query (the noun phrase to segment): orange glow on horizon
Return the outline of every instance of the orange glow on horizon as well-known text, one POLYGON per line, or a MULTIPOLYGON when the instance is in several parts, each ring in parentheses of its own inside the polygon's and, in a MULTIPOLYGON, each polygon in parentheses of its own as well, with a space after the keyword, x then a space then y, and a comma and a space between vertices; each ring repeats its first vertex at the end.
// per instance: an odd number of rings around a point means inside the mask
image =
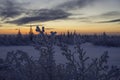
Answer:
MULTIPOLYGON (((70 32, 74 32, 74 31, 79 34, 99 34, 104 32, 112 34, 120 34, 120 32, 118 31, 106 31, 102 29, 95 29, 97 28, 87 29, 83 28, 77 29, 68 28, 70 29, 57 28, 59 29, 47 30, 46 29, 45 33, 50 34, 51 31, 56 31, 58 35, 59 34, 63 33, 61 34, 65 33, 65 34, 69 31, 70 32)), ((0 29, 0 34, 17 34, 18 32, 18 30, 13 30, 15 29, 11 30, 13 29, 0 29)), ((29 34, 30 29, 28 28, 21 28, 20 30, 22 34, 29 34)), ((38 34, 39 33, 35 31, 35 28, 33 28, 33 32, 34 34, 38 34)))
MULTIPOLYGON (((87 23, 74 22, 70 21, 63 21, 59 22, 59 21, 57 22, 52 21, 48 22, 42 23, 46 25, 43 26, 46 28, 45 31, 45 33, 49 34, 51 31, 55 31, 58 33, 56 34, 67 33, 69 30, 69 32, 73 32, 76 31, 76 33, 85 34, 95 34, 93 33, 99 34, 105 32, 107 33, 120 34, 120 29, 118 24, 106 24, 90 23, 89 24, 87 23), (50 29, 47 29, 48 27, 50 29)), ((3 25, 6 26, 1 28, 0 29, 0 34, 17 34, 18 32, 19 27, 21 32, 23 34, 29 34, 30 28, 27 24, 27 28, 26 26, 19 26, 8 24, 3 25)), ((33 31, 34 34, 38 34, 39 33, 35 31, 35 28, 37 27, 34 26, 32 27, 33 31)), ((40 23, 35 23, 38 24, 40 23)), ((40 28, 41 30, 41 25, 40 28)))

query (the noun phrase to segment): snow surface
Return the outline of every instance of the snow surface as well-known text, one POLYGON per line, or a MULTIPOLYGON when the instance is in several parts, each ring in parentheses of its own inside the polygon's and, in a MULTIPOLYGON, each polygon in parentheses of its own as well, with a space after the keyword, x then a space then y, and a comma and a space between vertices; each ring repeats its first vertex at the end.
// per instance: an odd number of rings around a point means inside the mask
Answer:
MULTIPOLYGON (((87 56, 91 57, 92 58, 99 57, 105 52, 103 51, 108 51, 109 57, 110 57, 109 60, 109 64, 114 65, 119 65, 120 67, 120 47, 116 48, 118 47, 107 47, 99 46, 95 46, 90 43, 85 43, 80 46, 85 50, 83 51, 86 51, 87 56)), ((7 52, 14 50, 16 51, 17 50, 21 50, 28 53, 29 55, 33 57, 33 59, 38 59, 39 55, 39 51, 37 50, 32 46, 7 46, 9 47, 5 46, 1 46, 0 49, 0 58, 5 58, 7 52)), ((61 54, 61 51, 59 47, 58 46, 54 46, 55 52, 55 57, 56 63, 65 63, 66 62, 66 58, 61 54)), ((73 46, 69 46, 71 50, 73 50, 73 46)))

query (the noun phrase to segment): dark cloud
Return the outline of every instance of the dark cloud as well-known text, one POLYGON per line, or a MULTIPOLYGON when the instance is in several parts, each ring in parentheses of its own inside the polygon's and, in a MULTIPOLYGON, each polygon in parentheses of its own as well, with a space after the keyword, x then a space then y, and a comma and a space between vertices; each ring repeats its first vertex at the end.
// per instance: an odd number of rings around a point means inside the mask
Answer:
POLYGON ((30 16, 25 17, 17 19, 18 20, 11 21, 7 21, 7 23, 11 23, 21 25, 22 24, 26 24, 32 22, 41 21, 41 22, 55 20, 59 19, 63 19, 68 18, 69 15, 70 17, 70 14, 62 10, 58 10, 46 9, 42 9, 34 12, 33 11, 31 16, 31 14, 29 14, 30 16))
POLYGON ((103 21, 97 23, 120 23, 120 19, 113 19, 115 20, 103 21))
POLYGON ((1 16, 2 20, 6 20, 3 22, 9 23, 21 25, 21 24, 25 24, 38 21, 45 22, 43 21, 48 21, 62 19, 67 19, 71 14, 65 11, 63 8, 68 9, 79 8, 83 7, 88 4, 95 1, 96 0, 71 0, 66 2, 62 4, 57 6, 56 8, 52 9, 46 9, 34 10, 24 9, 20 6, 23 6, 19 3, 15 1, 17 0, 2 0, 2 3, 0 0, 0 18, 1 16), (15 18, 21 15, 22 14, 24 14, 23 13, 27 15, 24 15, 25 16, 15 20, 15 18), (8 18, 12 18, 14 20, 12 20, 8 18))
POLYGON ((4 28, 0 29, 1 30, 20 30, 18 29, 7 29, 9 28, 5 29, 4 28))
POLYGON ((3 26, 1 25, 0 25, 1 28, 3 26))
POLYGON ((120 12, 118 11, 110 11, 112 12, 107 12, 97 16, 107 18, 116 17, 120 17, 120 12))
POLYGON ((57 6, 57 8, 64 9, 68 9, 68 10, 72 9, 85 7, 85 6, 94 2, 98 0, 70 0, 62 4, 57 6))
POLYGON ((74 21, 74 19, 78 19, 83 22, 88 22, 97 23, 95 22, 100 23, 109 23, 113 22, 111 23, 115 22, 113 23, 117 22, 115 23, 119 22, 119 19, 116 18, 120 18, 120 12, 118 11, 111 11, 109 12, 103 13, 98 15, 88 16, 77 18, 72 18, 74 21), (106 19, 111 21, 100 21, 100 22, 98 21, 102 19, 106 19), (116 20, 113 20, 114 19, 116 20))
POLYGON ((56 28, 54 28, 45 28, 45 30, 52 30, 56 28))
POLYGON ((0 3, 0 17, 4 20, 9 18, 13 18, 17 16, 21 15, 21 14, 23 10, 22 6, 21 8, 22 5, 14 0, 1 0, 0 3))
POLYGON ((92 19, 102 19, 100 18, 104 19, 108 19, 119 18, 120 16, 120 12, 118 11, 109 11, 111 12, 107 12, 97 15, 87 16, 83 18, 92 19))
POLYGON ((109 16, 116 15, 120 15, 120 12, 116 11, 113 11, 105 13, 102 15, 109 16))
POLYGON ((24 9, 20 3, 16 2, 16 0, 1 0, 0 3, 0 17, 3 22, 8 23, 16 24, 21 25, 19 24, 24 24, 32 22, 41 21, 41 22, 54 20, 67 18, 70 14, 65 11, 64 11, 60 9, 44 9, 36 10, 24 9), (17 17, 23 14, 25 14, 24 17, 21 17, 19 18, 17 17), (17 18, 19 19, 16 19, 17 18))

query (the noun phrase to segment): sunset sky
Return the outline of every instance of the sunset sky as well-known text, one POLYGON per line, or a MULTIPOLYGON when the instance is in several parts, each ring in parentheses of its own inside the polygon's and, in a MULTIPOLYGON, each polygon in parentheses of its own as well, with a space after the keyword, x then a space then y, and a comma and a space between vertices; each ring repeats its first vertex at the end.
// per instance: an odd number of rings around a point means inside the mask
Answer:
MULTIPOLYGON (((100 33, 105 32, 114 34, 119 33, 120 35, 120 0, 0 0, 0 34, 15 34, 17 33, 19 28, 20 28, 22 33, 27 34, 28 34, 29 30, 29 25, 44 25, 46 29, 46 32, 55 31, 59 32, 58 33, 70 31, 73 32, 74 30, 79 33, 100 33)), ((35 30, 35 26, 33 26, 33 30, 35 30)))

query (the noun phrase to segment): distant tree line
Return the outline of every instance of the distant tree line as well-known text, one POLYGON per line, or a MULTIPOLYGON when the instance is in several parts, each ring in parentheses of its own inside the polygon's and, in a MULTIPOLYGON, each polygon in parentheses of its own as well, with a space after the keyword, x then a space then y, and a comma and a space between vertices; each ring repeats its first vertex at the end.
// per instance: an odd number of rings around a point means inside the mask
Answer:
POLYGON ((105 32, 100 35, 101 34, 97 35, 98 34, 90 35, 81 35, 74 32, 74 33, 67 32, 69 33, 65 34, 62 34, 57 36, 58 41, 64 43, 72 45, 77 43, 81 44, 87 42, 89 42, 95 45, 103 46, 112 47, 120 47, 120 36, 118 35, 109 35, 105 33, 105 32))
MULTIPOLYGON (((104 32, 103 34, 99 35, 96 34, 92 35, 85 35, 77 34, 76 32, 72 33, 73 32, 67 32, 67 34, 64 34, 54 35, 51 33, 50 35, 44 34, 44 36, 43 37, 48 39, 45 39, 47 42, 49 39, 50 43, 53 43, 57 45, 61 45, 63 43, 70 44, 68 45, 73 45, 77 43, 81 44, 87 42, 89 42, 95 45, 103 46, 114 47, 120 47, 120 36, 116 35, 109 35, 104 32)), ((34 35, 36 34, 31 33, 27 35, 22 35, 20 32, 16 35, 0 35, 0 46, 4 46, 15 45, 27 45, 36 44, 36 41, 35 41, 39 35, 34 35)), ((42 43, 46 41, 42 41, 40 40, 39 43, 42 43)), ((41 39, 43 38, 39 38, 41 39)))

